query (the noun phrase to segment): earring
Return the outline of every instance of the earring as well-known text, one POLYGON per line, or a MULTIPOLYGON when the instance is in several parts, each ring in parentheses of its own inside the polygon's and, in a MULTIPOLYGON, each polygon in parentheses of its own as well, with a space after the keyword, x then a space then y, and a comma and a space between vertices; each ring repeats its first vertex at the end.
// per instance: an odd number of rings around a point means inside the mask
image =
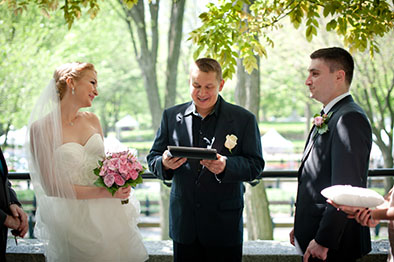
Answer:
POLYGON ((72 89, 72 95, 76 94, 75 93, 75 89, 73 87, 72 89))

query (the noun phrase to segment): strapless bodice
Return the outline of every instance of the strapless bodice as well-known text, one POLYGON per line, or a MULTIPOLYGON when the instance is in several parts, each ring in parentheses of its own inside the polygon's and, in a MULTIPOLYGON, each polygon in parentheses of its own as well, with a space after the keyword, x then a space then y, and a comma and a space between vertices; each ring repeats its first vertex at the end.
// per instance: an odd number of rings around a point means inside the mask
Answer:
POLYGON ((98 166, 98 161, 103 159, 104 155, 104 145, 103 140, 100 134, 96 133, 91 136, 88 140, 85 145, 73 142, 66 143, 57 148, 56 153, 56 160, 59 164, 59 168, 63 175, 70 176, 73 183, 80 185, 92 185, 97 180, 97 176, 93 174, 93 170, 98 166))

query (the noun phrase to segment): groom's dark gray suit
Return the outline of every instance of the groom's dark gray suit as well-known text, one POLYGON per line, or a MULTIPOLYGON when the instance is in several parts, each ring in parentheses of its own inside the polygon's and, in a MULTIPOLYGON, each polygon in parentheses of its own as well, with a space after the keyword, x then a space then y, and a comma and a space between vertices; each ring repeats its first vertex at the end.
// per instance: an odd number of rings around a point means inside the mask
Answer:
POLYGON ((174 241, 184 244, 190 244, 197 239, 204 245, 215 246, 230 246, 242 244, 243 238, 243 222, 242 215, 244 204, 243 196, 245 188, 242 182, 251 181, 261 176, 264 166, 259 130, 254 115, 241 107, 227 103, 219 96, 218 117, 214 134, 215 139, 212 146, 220 154, 227 157, 225 171, 218 175, 222 182, 217 181, 214 174, 205 168, 201 168, 198 160, 190 159, 178 169, 165 171, 162 165, 162 155, 168 145, 179 146, 193 146, 192 127, 192 102, 181 104, 165 110, 162 117, 162 121, 151 150, 147 158, 150 170, 160 179, 172 179, 170 202, 170 236, 174 241), (237 145, 230 152, 224 145, 227 136, 232 134, 238 137, 237 145))
POLYGON ((0 162, 1 166, 0 171, 0 223, 1 231, 0 229, 1 234, 0 239, 0 261, 5 261, 6 244, 7 242, 8 228, 4 225, 7 215, 11 215, 11 212, 9 208, 10 204, 13 203, 20 205, 17 199, 15 191, 11 188, 11 184, 8 179, 8 171, 5 159, 0 148, 0 162))
POLYGON ((371 249, 369 228, 362 226, 352 219, 348 219, 343 212, 339 212, 332 206, 327 204, 325 199, 320 192, 327 187, 338 184, 366 187, 369 161, 372 139, 370 124, 364 112, 353 100, 350 95, 336 103, 330 111, 332 115, 328 122, 329 132, 319 135, 313 128, 310 134, 312 140, 308 138, 298 175, 298 187, 294 231, 295 237, 304 253, 309 243, 314 238, 318 244, 329 248, 328 261, 346 261, 346 259, 358 258, 368 253, 371 249), (335 257, 344 260, 331 260, 335 257))

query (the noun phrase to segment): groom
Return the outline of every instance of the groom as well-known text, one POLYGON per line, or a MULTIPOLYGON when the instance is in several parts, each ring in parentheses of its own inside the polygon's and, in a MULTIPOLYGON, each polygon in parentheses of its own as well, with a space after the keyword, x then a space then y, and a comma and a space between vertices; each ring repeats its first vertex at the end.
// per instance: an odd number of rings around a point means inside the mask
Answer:
POLYGON ((1 227, 0 248, 0 261, 6 261, 5 256, 8 233, 8 228, 18 230, 17 236, 23 237, 26 233, 28 229, 27 215, 22 209, 20 204, 17 199, 14 191, 11 187, 11 185, 7 178, 8 172, 7 166, 1 149, 0 150, 0 223, 1 227))
POLYGON ((175 106, 164 111, 160 127, 151 150, 147 158, 150 170, 161 180, 172 179, 172 185, 170 199, 170 236, 173 240, 174 254, 174 261, 178 262, 189 261, 215 261, 238 262, 242 261, 243 221, 242 217, 244 204, 244 181, 251 181, 261 176, 265 164, 262 155, 259 129, 254 115, 241 107, 227 103, 218 93, 223 89, 224 82, 220 65, 216 60, 208 58, 200 58, 192 66, 190 74, 190 94, 193 101, 175 106), (168 156, 167 145, 207 148, 211 147, 217 150, 217 160, 201 160, 172 157, 168 156))
POLYGON ((354 63, 350 54, 342 48, 333 47, 317 50, 310 55, 312 59, 306 84, 309 88, 311 97, 323 104, 323 118, 315 118, 314 125, 309 136, 298 173, 298 191, 297 196, 294 229, 290 234, 290 242, 304 252, 304 261, 352 262, 371 251, 370 234, 368 227, 363 227, 354 220, 348 219, 344 213, 327 204, 325 199, 320 192, 327 187, 339 184, 366 187, 368 169, 372 138, 370 124, 363 110, 354 102, 349 90, 353 75, 354 63))

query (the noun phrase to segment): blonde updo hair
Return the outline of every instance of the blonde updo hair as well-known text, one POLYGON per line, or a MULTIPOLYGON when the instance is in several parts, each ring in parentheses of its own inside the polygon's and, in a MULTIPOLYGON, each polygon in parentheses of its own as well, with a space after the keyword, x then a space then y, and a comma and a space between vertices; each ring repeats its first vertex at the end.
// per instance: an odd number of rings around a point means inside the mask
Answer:
POLYGON ((70 78, 74 80, 77 80, 81 78, 86 70, 91 70, 97 73, 95 69, 93 64, 89 63, 74 62, 70 63, 67 63, 62 65, 57 68, 56 69, 53 76, 54 79, 56 84, 56 88, 59 95, 59 98, 61 101, 65 94, 67 89, 67 85, 66 80, 70 78))

